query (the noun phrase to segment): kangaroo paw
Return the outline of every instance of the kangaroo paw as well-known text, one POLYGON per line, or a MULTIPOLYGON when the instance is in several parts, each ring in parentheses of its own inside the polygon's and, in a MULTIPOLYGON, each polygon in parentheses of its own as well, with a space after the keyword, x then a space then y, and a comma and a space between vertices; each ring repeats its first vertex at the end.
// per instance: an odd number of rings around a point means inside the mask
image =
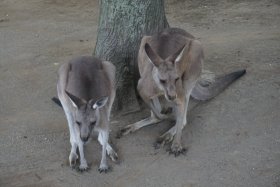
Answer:
POLYGON ((155 145, 154 143, 154 148, 157 149, 161 148, 165 145, 171 142, 172 142, 174 135, 174 134, 168 131, 169 132, 164 133, 164 134, 157 138, 155 145))
POLYGON ((113 150, 108 153, 108 154, 112 161, 114 162, 118 162, 118 154, 113 150))
POLYGON ((174 154, 175 157, 179 156, 181 154, 185 155, 187 151, 187 149, 183 147, 179 144, 177 143, 173 143, 170 149, 166 150, 170 153, 168 154, 174 154))
POLYGON ((111 171, 111 168, 106 165, 104 166, 100 166, 98 169, 99 172, 101 173, 105 172, 104 173, 110 172, 108 171, 111 171))
POLYGON ((82 172, 87 171, 88 171, 89 168, 87 164, 81 164, 78 169, 78 171, 82 172))
POLYGON ((75 168, 77 162, 78 156, 76 153, 70 153, 69 158, 69 162, 70 166, 72 169, 75 168))
POLYGON ((127 126, 119 130, 119 132, 117 134, 116 138, 120 138, 125 135, 129 134, 135 131, 135 127, 132 125, 127 125, 127 126))

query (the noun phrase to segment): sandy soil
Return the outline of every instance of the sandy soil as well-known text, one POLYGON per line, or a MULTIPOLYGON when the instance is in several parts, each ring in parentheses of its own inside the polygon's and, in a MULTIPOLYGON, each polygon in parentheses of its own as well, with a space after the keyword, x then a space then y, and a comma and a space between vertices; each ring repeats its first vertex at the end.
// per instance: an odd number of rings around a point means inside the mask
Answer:
MULTIPOLYGON (((110 163, 114 170, 107 174, 99 174, 97 170, 100 159, 101 146, 94 140, 87 146, 86 156, 91 165, 91 171, 81 174, 70 169, 67 162, 70 149, 68 129, 62 109, 51 102, 50 98, 56 94, 56 73, 60 64, 77 55, 92 54, 95 43, 98 19, 98 2, 89 0, 76 1, 72 0, 1 0, 0 5, 0 146, 0 186, 162 186, 207 187, 280 187, 280 99, 280 4, 278 0, 233 0, 223 1, 197 0, 170 0, 166 2, 166 11, 170 25, 185 29, 200 39, 205 48, 206 59, 205 66, 214 72, 222 73, 245 67, 248 73, 224 92, 211 101, 194 105, 188 114, 189 122, 183 133, 183 142, 190 149, 186 155, 174 158, 163 149, 155 150, 152 145, 158 135, 162 133, 170 127, 170 121, 145 128, 132 135, 113 140, 122 160, 118 165, 110 163)), ((112 138, 119 128, 143 118, 148 115, 148 110, 143 112, 129 115, 114 115, 112 122, 112 138)))

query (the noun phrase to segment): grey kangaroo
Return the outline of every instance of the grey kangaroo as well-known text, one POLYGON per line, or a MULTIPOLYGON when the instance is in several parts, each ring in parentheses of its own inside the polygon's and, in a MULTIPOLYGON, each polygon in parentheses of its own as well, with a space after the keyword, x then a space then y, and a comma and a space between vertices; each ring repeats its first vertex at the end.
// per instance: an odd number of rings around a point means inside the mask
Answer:
POLYGON ((111 146, 108 142, 109 132, 109 125, 111 108, 115 97, 115 66, 107 61, 102 61, 96 58, 88 56, 82 56, 74 59, 68 63, 63 64, 60 68, 58 73, 59 75, 57 87, 58 96, 65 113, 68 123, 70 134, 71 151, 69 157, 69 162, 71 167, 75 167, 78 158, 77 147, 79 151, 80 161, 79 170, 83 171, 89 168, 84 155, 84 144, 87 143, 90 138, 92 131, 98 131, 98 140, 102 146, 102 156, 99 168, 99 172, 107 172, 109 168, 106 159, 106 152, 114 162, 118 159, 118 156, 111 146))
POLYGON ((148 125, 157 123, 171 116, 169 116, 162 113, 162 107, 159 101, 159 96, 164 95, 166 100, 172 105, 175 116, 176 124, 164 134, 160 136, 157 141, 158 145, 162 146, 172 142, 170 152, 176 156, 186 151, 181 142, 182 131, 187 122, 187 109, 190 96, 200 100, 207 100, 213 98, 235 80, 244 74, 247 70, 242 70, 221 76, 215 77, 211 73, 207 73, 202 70, 204 57, 201 43, 193 36, 182 29, 174 28, 168 28, 159 33, 152 36, 143 36, 138 55, 138 64, 140 75, 137 88, 141 97, 151 110, 151 116, 145 119, 125 127, 120 131, 120 135, 126 135, 148 125))

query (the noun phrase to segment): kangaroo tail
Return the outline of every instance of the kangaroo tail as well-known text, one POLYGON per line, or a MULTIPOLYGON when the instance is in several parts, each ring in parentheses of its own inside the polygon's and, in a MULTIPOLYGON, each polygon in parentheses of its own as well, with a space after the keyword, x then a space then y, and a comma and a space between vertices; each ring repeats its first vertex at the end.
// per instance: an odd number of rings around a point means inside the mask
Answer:
POLYGON ((54 98, 53 96, 52 101, 58 105, 58 106, 62 107, 62 105, 59 99, 55 97, 54 98))
POLYGON ((210 99, 214 97, 220 93, 232 83, 246 73, 245 69, 237 71, 231 73, 215 77, 212 73, 208 72, 204 72, 202 75, 201 79, 197 82, 191 94, 192 97, 198 100, 206 100, 210 99))

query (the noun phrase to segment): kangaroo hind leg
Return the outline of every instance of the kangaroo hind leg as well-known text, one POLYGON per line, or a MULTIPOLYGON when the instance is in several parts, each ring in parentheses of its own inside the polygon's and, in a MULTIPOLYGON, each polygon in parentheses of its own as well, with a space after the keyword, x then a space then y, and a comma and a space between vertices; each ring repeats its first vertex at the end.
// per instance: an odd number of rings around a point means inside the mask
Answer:
MULTIPOLYGON (((117 162, 118 160, 118 155, 115 151, 108 142, 106 148, 107 155, 111 158, 111 159, 113 162, 117 162)), ((98 138, 98 140, 101 145, 105 144, 104 143, 104 142, 101 135, 99 133, 98 138)))
POLYGON ((118 134, 118 137, 120 137, 136 131, 143 127, 153 124, 155 124, 161 122, 162 120, 168 118, 164 115, 159 113, 161 112, 161 106, 159 102, 158 98, 153 98, 155 99, 150 100, 149 106, 151 105, 153 107, 151 111, 151 116, 149 117, 132 124, 125 126, 127 127, 122 128, 118 134), (159 117, 160 115, 160 119, 159 117), (155 114, 156 113, 158 114, 155 114))

